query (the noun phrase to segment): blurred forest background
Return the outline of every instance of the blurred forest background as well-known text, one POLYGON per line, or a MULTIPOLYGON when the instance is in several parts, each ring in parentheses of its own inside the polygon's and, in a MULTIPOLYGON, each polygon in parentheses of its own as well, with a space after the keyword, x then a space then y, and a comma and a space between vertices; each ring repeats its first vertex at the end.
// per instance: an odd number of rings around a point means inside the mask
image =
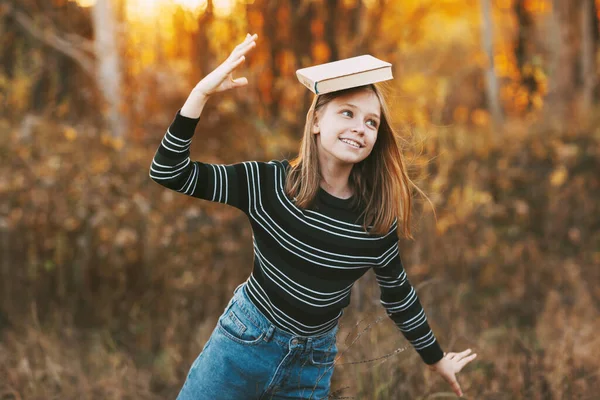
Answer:
MULTIPOLYGON (((258 45, 236 76, 248 76, 250 86, 212 98, 202 116, 191 157, 217 163, 292 158, 296 153, 311 95, 295 78, 295 69, 364 53, 392 62, 395 79, 388 86, 396 125, 403 134, 412 176, 435 203, 436 218, 426 201, 416 198, 415 241, 401 241, 407 271, 421 298, 435 333, 446 351, 474 348, 479 357, 458 376, 468 399, 593 399, 600 393, 600 137, 598 110, 599 0, 571 0, 0 0, 0 399, 174 399, 191 364, 209 336, 233 290, 252 270, 251 226, 239 211, 169 192, 148 178, 150 162, 168 125, 196 82, 220 63, 247 32, 259 34, 258 45)), ((337 397, 363 399, 424 399, 453 397, 447 384, 429 371, 386 316, 379 302, 379 290, 371 272, 355 284, 352 303, 343 318, 333 388, 337 397)))

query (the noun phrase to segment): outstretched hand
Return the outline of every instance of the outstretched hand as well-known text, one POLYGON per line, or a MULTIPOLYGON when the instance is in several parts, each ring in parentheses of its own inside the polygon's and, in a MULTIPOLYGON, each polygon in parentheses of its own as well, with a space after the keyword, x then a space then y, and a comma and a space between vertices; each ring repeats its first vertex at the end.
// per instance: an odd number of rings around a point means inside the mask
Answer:
POLYGON ((461 371, 464 366, 474 359, 478 355, 475 353, 469 355, 471 352, 471 348, 459 353, 445 353, 443 358, 435 364, 429 366, 430 369, 439 373, 452 387, 457 396, 462 396, 463 394, 459 384, 456 378, 456 374, 461 371))
POLYGON ((253 35, 247 34, 245 40, 241 43, 237 45, 227 59, 214 70, 206 76, 196 85, 195 90, 206 96, 234 88, 244 86, 248 84, 248 79, 244 77, 233 79, 233 71, 244 62, 247 53, 256 46, 257 33, 253 35))

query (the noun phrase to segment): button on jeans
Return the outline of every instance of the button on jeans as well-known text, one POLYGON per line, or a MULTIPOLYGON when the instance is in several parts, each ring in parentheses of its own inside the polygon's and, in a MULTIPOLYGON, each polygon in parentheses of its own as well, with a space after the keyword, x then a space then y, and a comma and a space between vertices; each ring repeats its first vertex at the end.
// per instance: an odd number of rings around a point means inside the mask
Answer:
POLYGON ((282 399, 324 399, 328 397, 337 349, 336 342, 337 324, 332 330, 318 336, 297 336, 286 332, 276 327, 254 306, 245 293, 245 283, 242 283, 235 291, 205 346, 192 365, 177 400, 282 399))

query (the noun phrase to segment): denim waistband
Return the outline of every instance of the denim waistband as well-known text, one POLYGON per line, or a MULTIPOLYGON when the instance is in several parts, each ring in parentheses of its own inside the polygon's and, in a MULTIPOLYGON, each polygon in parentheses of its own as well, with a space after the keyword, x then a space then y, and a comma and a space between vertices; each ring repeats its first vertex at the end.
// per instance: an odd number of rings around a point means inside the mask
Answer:
POLYGON ((313 336, 299 336, 283 330, 275 325, 259 310, 246 293, 246 282, 242 282, 234 291, 234 295, 231 301, 235 301, 238 306, 243 309, 248 317, 260 328, 266 332, 264 338, 265 341, 273 340, 278 342, 283 345, 291 345, 299 343, 308 347, 327 345, 333 340, 335 340, 338 329, 337 323, 333 328, 326 332, 313 336))

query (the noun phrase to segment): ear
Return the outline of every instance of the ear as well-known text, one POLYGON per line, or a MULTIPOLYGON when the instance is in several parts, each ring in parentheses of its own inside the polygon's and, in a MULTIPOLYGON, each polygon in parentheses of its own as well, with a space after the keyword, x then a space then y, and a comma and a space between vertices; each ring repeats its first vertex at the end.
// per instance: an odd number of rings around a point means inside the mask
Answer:
POLYGON ((320 130, 318 122, 317 116, 315 115, 312 127, 312 133, 314 134, 316 134, 320 133, 320 130))

